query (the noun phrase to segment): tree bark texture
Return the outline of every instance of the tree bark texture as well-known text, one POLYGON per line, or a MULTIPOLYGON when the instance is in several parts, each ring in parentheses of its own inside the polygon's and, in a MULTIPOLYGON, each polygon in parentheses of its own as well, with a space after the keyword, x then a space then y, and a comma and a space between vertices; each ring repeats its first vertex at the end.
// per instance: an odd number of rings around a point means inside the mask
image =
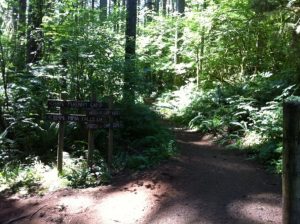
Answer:
POLYGON ((137 0, 127 0, 127 6, 126 4, 127 13, 126 17, 125 44, 125 60, 126 66, 125 64, 124 79, 124 100, 132 102, 134 101, 134 83, 135 61, 136 41, 136 37, 137 9, 137 0))
POLYGON ((28 21, 27 42, 27 63, 34 63, 42 59, 42 40, 43 38, 41 28, 42 21, 43 15, 43 0, 31 0, 28 7, 28 21))
POLYGON ((100 0, 100 7, 101 13, 100 11, 101 15, 101 21, 102 21, 106 20, 107 16, 107 9, 108 3, 107 5, 107 0, 100 0))
POLYGON ((283 224, 300 224, 300 134, 300 97, 296 100, 284 102, 284 141, 283 164, 283 224))
MULTIPOLYGON (((182 29, 181 25, 179 21, 179 25, 177 21, 177 23, 175 37, 175 52, 176 50, 174 57, 174 63, 177 64, 181 63, 182 61, 182 56, 180 52, 181 47, 183 43, 182 37, 183 35, 183 31, 182 33, 183 27, 182 29)), ((177 11, 180 15, 180 17, 182 17, 184 16, 185 8, 185 0, 177 0, 177 11)))

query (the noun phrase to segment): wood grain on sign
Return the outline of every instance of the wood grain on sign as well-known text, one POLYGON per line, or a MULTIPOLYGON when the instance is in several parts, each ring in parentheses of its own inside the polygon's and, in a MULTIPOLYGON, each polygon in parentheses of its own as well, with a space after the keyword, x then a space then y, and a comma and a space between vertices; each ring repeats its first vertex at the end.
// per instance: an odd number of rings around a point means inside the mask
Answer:
POLYGON ((108 104, 103 102, 96 101, 92 102, 88 101, 84 101, 68 100, 55 100, 51 99, 49 100, 48 101, 48 107, 55 107, 72 108, 81 108, 86 109, 93 108, 97 109, 104 108, 108 108, 108 104))
POLYGON ((107 123, 102 123, 98 124, 90 123, 87 124, 87 128, 90 129, 106 128, 112 128, 114 129, 123 127, 121 126, 123 125, 119 122, 115 122, 111 124, 107 123))
POLYGON ((110 115, 115 116, 119 116, 120 114, 120 110, 107 110, 109 109, 105 110, 104 109, 98 110, 94 110, 95 109, 91 110, 88 110, 87 113, 88 116, 108 116, 110 115))
POLYGON ((57 121, 55 122, 64 121, 82 122, 92 122, 94 123, 103 122, 103 118, 102 117, 94 116, 88 116, 80 114, 63 114, 51 113, 47 113, 46 115, 46 119, 52 121, 57 121))

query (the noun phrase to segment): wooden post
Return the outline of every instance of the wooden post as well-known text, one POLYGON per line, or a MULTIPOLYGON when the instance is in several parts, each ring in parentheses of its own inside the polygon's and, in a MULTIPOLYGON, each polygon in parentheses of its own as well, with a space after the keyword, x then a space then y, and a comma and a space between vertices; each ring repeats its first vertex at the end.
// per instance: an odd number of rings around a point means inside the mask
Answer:
POLYGON ((88 159, 87 157, 88 162, 88 166, 91 168, 93 163, 93 159, 94 143, 94 130, 90 128, 88 130, 88 159))
POLYGON ((108 144, 108 166, 110 170, 112 166, 113 145, 113 117, 112 113, 113 105, 113 99, 111 95, 109 98, 109 127, 108 144))
POLYGON ((284 140, 283 165, 283 205, 283 224, 300 224, 300 97, 296 97, 287 100, 283 105, 284 123, 284 134, 283 132, 284 140))
MULTIPOLYGON (((59 122, 58 139, 57 157, 57 165, 58 173, 60 174, 62 173, 63 165, 63 157, 64 141, 65 123, 65 121, 61 121, 59 122)), ((67 96, 67 94, 66 92, 62 92, 61 94, 61 98, 62 100, 66 100, 67 96)), ((60 107, 60 114, 64 114, 64 108, 60 107)))
MULTIPOLYGON (((87 157, 88 165, 91 169, 93 163, 93 159, 94 143, 94 130, 92 128, 88 128, 88 155, 87 157)), ((96 101, 96 97, 94 93, 92 96, 91 102, 92 102, 96 101)))

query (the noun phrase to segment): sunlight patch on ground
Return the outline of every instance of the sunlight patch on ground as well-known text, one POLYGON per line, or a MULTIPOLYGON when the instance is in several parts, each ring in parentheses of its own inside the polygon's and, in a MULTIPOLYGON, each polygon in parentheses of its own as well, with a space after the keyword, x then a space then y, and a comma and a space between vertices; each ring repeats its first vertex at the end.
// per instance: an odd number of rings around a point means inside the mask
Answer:
POLYGON ((58 205, 57 203, 57 208, 62 210, 66 210, 65 209, 69 212, 75 214, 73 213, 78 213, 86 211, 88 208, 94 204, 94 200, 91 197, 87 196, 71 196, 69 197, 64 197, 60 199, 58 205))
POLYGON ((66 180, 63 179, 58 176, 58 173, 56 169, 50 169, 42 174, 42 179, 41 183, 43 188, 46 189, 48 189, 48 191, 55 191, 62 188, 66 187, 67 183, 66 180))
POLYGON ((278 200, 278 196, 270 194, 260 194, 256 195, 252 195, 248 197, 248 200, 244 200, 236 201, 228 205, 227 209, 230 215, 235 218, 241 220, 250 220, 256 223, 281 223, 281 204, 278 200))
POLYGON ((128 224, 137 223, 150 213, 154 209, 153 205, 154 201, 154 197, 152 195, 151 190, 145 188, 141 188, 136 191, 127 191, 115 192, 110 194, 102 200, 100 204, 96 206, 95 210, 96 210, 98 217, 98 222, 107 224, 114 223, 119 223, 128 224))
POLYGON ((160 210, 163 210, 157 214, 156 213, 149 222, 149 223, 154 224, 161 224, 159 223, 168 224, 179 223, 183 224, 192 223, 200 223, 211 224, 213 223, 203 216, 199 216, 199 208, 192 206, 181 204, 178 203, 169 207, 165 208, 162 206, 160 210))
POLYGON ((240 172, 242 171, 251 173, 257 171, 250 166, 247 166, 247 164, 242 164, 242 162, 235 162, 231 160, 226 162, 226 161, 223 160, 222 163, 215 163, 212 165, 218 168, 218 169, 223 171, 224 172, 230 171, 235 172, 240 172))

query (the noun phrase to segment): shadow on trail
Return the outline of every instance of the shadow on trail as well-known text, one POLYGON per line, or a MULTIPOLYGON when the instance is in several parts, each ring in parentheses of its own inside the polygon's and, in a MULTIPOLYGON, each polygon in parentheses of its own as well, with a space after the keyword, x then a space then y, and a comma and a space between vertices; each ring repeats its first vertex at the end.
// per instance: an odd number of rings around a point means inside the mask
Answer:
POLYGON ((267 173, 256 165, 246 160, 242 157, 208 144, 208 142, 200 141, 197 133, 179 132, 177 138, 181 151, 181 157, 172 161, 168 168, 174 168, 168 171, 171 177, 170 182, 176 193, 161 203, 159 208, 152 215, 146 223, 210 223, 214 224, 227 223, 255 224, 274 223, 281 223, 281 189, 280 178, 276 177, 267 173))
POLYGON ((181 151, 180 155, 154 169, 134 174, 129 172, 114 177, 112 185, 80 190, 66 189, 48 194, 41 198, 35 197, 24 200, 17 200, 0 198, 0 224, 17 217, 21 217, 25 214, 30 214, 27 218, 14 223, 31 223, 31 218, 36 218, 36 223, 105 224, 117 223, 126 224, 189 224, 193 223, 214 224, 254 224, 281 223, 281 185, 280 178, 267 173, 259 166, 253 162, 248 161, 245 156, 232 152, 226 151, 219 147, 211 145, 209 139, 196 133, 181 131, 176 131, 178 145, 181 151), (41 207, 43 211, 36 213, 41 207), (65 209, 60 209, 63 204, 65 209))

